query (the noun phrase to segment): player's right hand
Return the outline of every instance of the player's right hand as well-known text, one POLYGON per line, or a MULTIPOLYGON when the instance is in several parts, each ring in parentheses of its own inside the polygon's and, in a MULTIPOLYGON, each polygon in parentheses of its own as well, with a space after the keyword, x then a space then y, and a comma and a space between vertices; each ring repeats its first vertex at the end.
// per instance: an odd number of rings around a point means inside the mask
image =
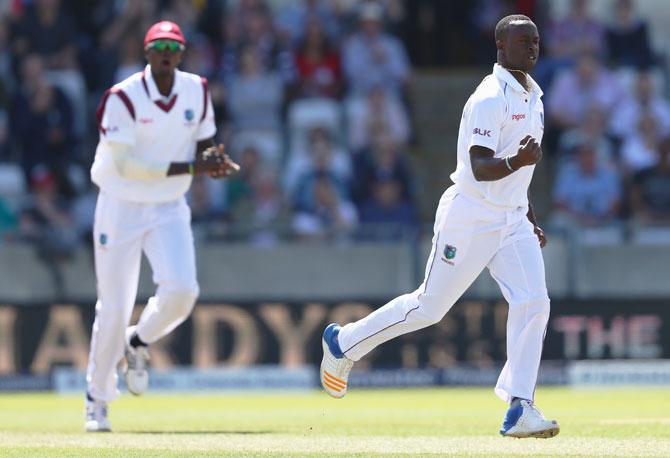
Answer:
POLYGON ((520 147, 514 160, 516 166, 519 167, 533 165, 540 161, 543 153, 539 144, 532 136, 528 135, 520 141, 520 147))
POLYGON ((200 175, 205 174, 213 178, 223 178, 239 171, 240 167, 225 153, 225 147, 222 143, 218 145, 209 147, 200 154, 196 155, 195 168, 195 174, 200 175))

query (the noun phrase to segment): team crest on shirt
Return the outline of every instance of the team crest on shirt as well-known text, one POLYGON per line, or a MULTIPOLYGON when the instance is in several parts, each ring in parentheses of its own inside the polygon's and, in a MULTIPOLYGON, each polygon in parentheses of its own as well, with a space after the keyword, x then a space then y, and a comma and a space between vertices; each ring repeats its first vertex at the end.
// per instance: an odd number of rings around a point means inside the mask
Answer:
POLYGON ((447 244, 444 249, 443 252, 442 260, 447 263, 454 266, 454 262, 452 260, 456 257, 457 249, 455 246, 447 244))
POLYGON ((194 112, 193 110, 189 108, 184 111, 184 116, 186 120, 187 121, 191 122, 194 118, 194 112))
POLYGON ((102 246, 106 245, 108 241, 108 237, 107 234, 103 233, 102 232, 99 236, 99 242, 102 246))

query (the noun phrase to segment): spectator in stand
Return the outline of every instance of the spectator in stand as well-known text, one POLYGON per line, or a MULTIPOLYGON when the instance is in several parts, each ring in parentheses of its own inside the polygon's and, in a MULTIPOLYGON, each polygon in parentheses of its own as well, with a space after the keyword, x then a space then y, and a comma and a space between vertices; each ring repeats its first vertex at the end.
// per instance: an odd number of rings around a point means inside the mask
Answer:
POLYGON ((260 171, 262 167, 262 159, 260 154, 254 146, 248 145, 242 149, 236 159, 240 166, 240 172, 225 180, 227 203, 233 213, 235 212, 235 208, 239 202, 249 198, 252 193, 252 183, 255 177, 260 171))
POLYGON ((416 210, 412 202, 403 196, 404 183, 389 177, 377 180, 371 185, 372 190, 370 198, 361 206, 360 217, 365 235, 375 239, 396 240, 402 238, 403 233, 416 228, 417 224, 416 210))
POLYGON ((60 177, 64 175, 64 171, 73 160, 73 122, 72 109, 67 98, 58 88, 51 85, 44 77, 42 67, 42 59, 36 55, 30 55, 25 57, 22 63, 23 86, 12 103, 11 132, 21 152, 20 160, 26 179, 26 183, 30 183, 34 168, 39 164, 46 164, 60 177))
POLYGON ((659 160, 659 153, 664 139, 660 134, 657 121, 652 113, 642 113, 637 125, 637 131, 626 137, 621 149, 621 161, 624 169, 628 176, 633 176, 642 171, 656 166, 659 160))
POLYGON ((245 222, 245 228, 250 235, 249 240, 254 246, 267 247, 275 245, 279 239, 281 226, 285 224, 288 216, 287 207, 281 189, 278 184, 277 173, 272 170, 260 170, 251 177, 250 191, 243 200, 238 200, 234 209, 233 217, 235 221, 245 222))
POLYGON ((16 57, 21 58, 28 54, 35 53, 44 56, 48 69, 69 69, 77 67, 76 31, 72 17, 62 9, 60 0, 36 0, 29 5, 16 25, 15 36, 13 46, 16 57))
POLYGON ((124 74, 130 75, 138 60, 143 70, 144 66, 144 50, 140 49, 139 58, 134 55, 139 42, 141 48, 143 33, 155 22, 154 18, 157 12, 157 0, 131 0, 121 4, 105 7, 101 5, 100 10, 97 14, 100 31, 95 54, 97 70, 98 87, 105 88, 110 86, 123 79, 118 79, 124 74))
MULTIPOLYGON (((313 147, 311 161, 305 164, 301 174, 297 178, 292 196, 295 207, 300 209, 311 208, 314 204, 314 193, 315 183, 323 177, 328 177, 332 185, 342 198, 348 197, 348 184, 350 169, 344 171, 339 168, 337 162, 334 158, 330 145, 324 142, 318 142, 313 147)), ((351 166, 348 162, 346 165, 351 166)))
POLYGON ((565 163, 557 178, 554 189, 555 223, 565 226, 587 226, 592 227, 603 226, 616 221, 618 216, 622 197, 622 187, 620 179, 615 169, 598 161, 596 149, 591 144, 584 144, 579 147, 575 160, 565 163))
POLYGON ((371 89, 379 87, 392 96, 401 99, 408 85, 410 78, 410 65, 406 51, 402 43, 396 38, 383 32, 383 16, 384 12, 381 6, 375 2, 367 2, 361 5, 359 18, 360 20, 359 31, 343 44, 343 68, 349 87, 350 94, 361 97, 368 93, 371 89))
POLYGON ((342 77, 340 57, 335 48, 331 46, 331 42, 325 34, 322 23, 316 19, 312 19, 306 24, 304 36, 296 52, 295 57, 298 78, 297 97, 305 98, 312 97, 323 97, 336 99, 340 97, 342 90, 342 77))
POLYGON ((225 21, 226 39, 221 60, 220 75, 225 84, 241 71, 243 50, 252 49, 257 56, 262 71, 279 75, 285 84, 294 83, 296 76, 293 54, 291 48, 280 41, 274 29, 269 11, 262 2, 245 2, 257 5, 231 15, 225 21))
POLYGON ((260 63, 258 54, 253 46, 247 46, 240 52, 240 73, 231 80, 228 92, 228 105, 233 127, 234 133, 247 132, 257 132, 261 131, 279 137, 281 122, 281 108, 283 100, 283 83, 281 77, 276 73, 269 72, 260 63))
POLYGON ((670 146, 667 142, 660 151, 660 157, 656 166, 639 172, 634 178, 631 194, 631 209, 634 219, 640 223, 651 224, 666 224, 670 223, 670 146))
POLYGON ((576 66, 572 69, 566 70, 557 76, 549 91, 547 103, 547 111, 554 128, 562 130, 576 127, 584 121, 588 109, 596 107, 608 113, 614 109, 621 96, 621 92, 618 82, 608 70, 601 66, 597 59, 592 54, 584 54, 579 59, 576 66))
POLYGON ((232 21, 245 27, 251 17, 257 14, 270 15, 271 13, 265 0, 240 0, 231 8, 229 8, 228 14, 232 21))
POLYGON ((616 0, 615 8, 616 12, 614 24, 608 27, 606 32, 607 54, 607 60, 610 66, 617 67, 632 67, 638 69, 648 69, 655 61, 649 41, 647 23, 635 15, 633 0, 616 0))
POLYGON ((307 35, 310 31, 304 25, 313 22, 318 22, 324 28, 323 33, 330 42, 335 42, 339 39, 340 33, 339 23, 330 4, 326 1, 322 0, 300 0, 293 1, 278 15, 276 23, 278 29, 281 34, 285 35, 287 42, 296 44, 305 40, 307 35))
POLYGON ((206 77, 210 81, 216 78, 218 70, 215 64, 216 56, 213 48, 205 36, 198 34, 194 34, 189 40, 189 45, 186 49, 183 56, 181 68, 186 71, 206 77))
POLYGON ((308 133, 307 151, 292 151, 287 162, 284 177, 284 189, 288 195, 294 195, 304 177, 313 174, 315 170, 320 170, 333 176, 337 182, 346 187, 351 180, 352 172, 352 160, 348 152, 336 146, 329 130, 321 126, 315 126, 308 133))
POLYGON ((538 63, 535 69, 534 76, 540 87, 545 88, 550 86, 557 72, 571 67, 576 64, 580 57, 585 54, 593 55, 599 58, 604 55, 604 26, 590 14, 590 0, 570 0, 570 6, 567 16, 557 21, 550 23, 546 37, 546 55, 538 63))
POLYGON ((301 240, 312 240, 316 239, 341 241, 347 239, 357 224, 358 218, 355 206, 340 194, 337 184, 326 173, 315 176, 311 184, 309 205, 300 209, 293 218, 293 229, 301 240))
POLYGON ((607 135, 607 113, 597 106, 593 106, 588 109, 583 122, 577 126, 564 132, 559 138, 557 154, 562 160, 567 159, 574 159, 571 157, 577 151, 579 146, 583 144, 591 144, 597 153, 597 160, 603 164, 615 162, 615 152, 613 141, 607 135))
POLYGON ((389 135, 397 144, 406 144, 410 138, 410 122, 402 104, 396 99, 390 96, 378 87, 370 90, 365 98, 351 102, 349 116, 349 145, 352 151, 357 152, 370 147, 372 140, 379 135, 389 135))
POLYGON ((401 199, 412 202, 413 196, 413 177, 406 156, 401 152, 399 144, 388 134, 382 134, 376 138, 371 147, 355 155, 354 160, 354 174, 352 193, 355 202, 360 206, 372 198, 374 184, 379 181, 385 181, 392 180, 399 185, 401 199))
POLYGON ((634 92, 626 96, 618 105, 611 118, 609 129, 613 136, 623 139, 635 133, 641 117, 645 113, 650 113, 656 121, 661 134, 670 135, 670 103, 662 95, 660 90, 655 86, 655 82, 651 72, 643 71, 638 73, 634 92))
POLYGON ((118 55, 118 65, 115 72, 113 85, 124 80, 135 73, 143 71, 145 67, 144 56, 144 50, 142 46, 142 40, 140 36, 134 34, 130 34, 123 37, 118 55))
POLYGON ((61 192, 60 185, 55 174, 45 167, 40 166, 33 170, 30 183, 32 193, 21 212, 19 218, 18 239, 34 244, 38 256, 45 264, 51 275, 57 296, 61 298, 64 294, 64 280, 60 262, 71 258, 76 250, 80 245, 79 235, 71 213, 71 203, 61 192))
POLYGON ((40 254, 46 261, 51 261, 69 257, 78 245, 78 235, 70 211, 71 207, 70 203, 60 192, 56 176, 48 168, 41 166, 32 170, 31 182, 32 195, 20 215, 19 228, 21 237, 26 240, 37 242, 40 254))
POLYGON ((225 212, 224 204, 225 196, 225 183, 221 180, 211 180, 201 177, 194 177, 191 187, 188 194, 188 202, 191 209, 192 223, 205 223, 224 220, 225 212))
POLYGON ((78 136, 82 136, 85 132, 87 107, 85 82, 79 67, 77 55, 77 32, 73 18, 63 8, 60 0, 37 0, 27 7, 24 14, 17 24, 13 48, 19 60, 27 55, 35 53, 43 56, 49 80, 60 88, 70 101, 73 108, 73 133, 78 136))

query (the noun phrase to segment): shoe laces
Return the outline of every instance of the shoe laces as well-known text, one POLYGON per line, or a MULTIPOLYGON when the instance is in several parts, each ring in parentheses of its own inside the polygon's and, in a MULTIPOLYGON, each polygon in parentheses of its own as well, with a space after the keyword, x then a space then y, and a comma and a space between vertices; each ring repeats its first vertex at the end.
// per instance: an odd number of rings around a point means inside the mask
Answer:
POLYGON ((541 411, 533 402, 529 401, 528 402, 529 408, 533 410, 535 412, 543 419, 545 418, 542 412, 541 411))
POLYGON ((130 346, 130 350, 127 355, 127 360, 128 368, 134 370, 143 370, 147 368, 149 357, 148 350, 144 347, 135 347, 130 346))
POLYGON ((87 404, 87 417, 94 419, 101 418, 106 418, 108 413, 107 403, 103 401, 93 401, 88 403, 87 404))
POLYGON ((348 375, 353 366, 354 362, 345 357, 339 358, 332 357, 332 369, 339 374, 344 375, 348 375))

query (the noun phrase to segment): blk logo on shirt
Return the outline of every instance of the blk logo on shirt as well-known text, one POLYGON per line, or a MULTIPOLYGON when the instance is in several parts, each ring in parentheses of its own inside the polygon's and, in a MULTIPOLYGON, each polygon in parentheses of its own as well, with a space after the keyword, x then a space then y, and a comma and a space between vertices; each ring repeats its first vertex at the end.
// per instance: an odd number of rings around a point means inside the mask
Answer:
POLYGON ((473 131, 473 134, 478 135, 489 137, 491 137, 491 130, 484 130, 479 128, 475 128, 473 131))

